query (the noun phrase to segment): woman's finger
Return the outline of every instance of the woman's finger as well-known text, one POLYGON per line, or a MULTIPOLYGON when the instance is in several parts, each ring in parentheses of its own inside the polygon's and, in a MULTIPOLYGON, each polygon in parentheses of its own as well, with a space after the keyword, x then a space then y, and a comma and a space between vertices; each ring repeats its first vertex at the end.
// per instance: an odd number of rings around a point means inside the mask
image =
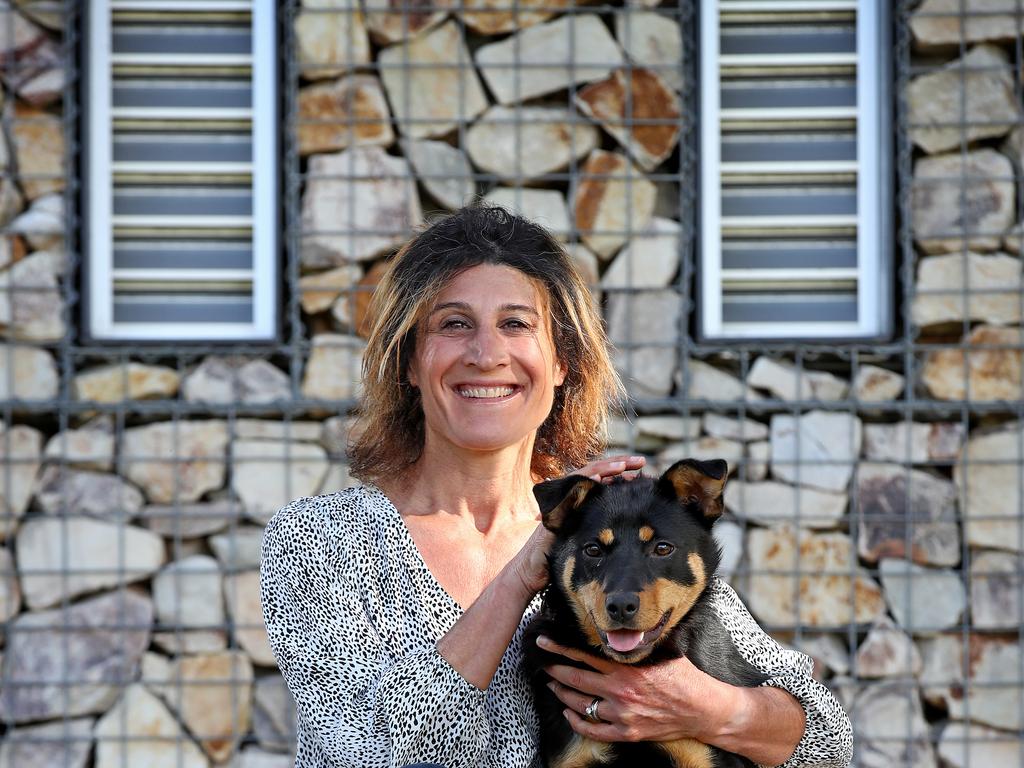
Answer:
POLYGON ((605 676, 600 673, 573 666, 556 664, 545 667, 545 670, 551 678, 562 684, 592 697, 597 696, 604 698, 609 694, 609 689, 605 682, 605 676))
POLYGON ((547 652, 555 653, 586 664, 597 671, 608 674, 616 669, 616 663, 599 656, 593 655, 581 650, 560 645, 544 635, 539 635, 536 641, 538 646, 547 652))
MULTIPOLYGON (((594 695, 582 693, 552 680, 548 683, 548 687, 561 702, 580 715, 585 716, 586 710, 595 699, 594 695)), ((598 717, 607 722, 611 722, 615 719, 613 705, 610 700, 601 699, 598 705, 598 717)))
POLYGON ((598 480, 609 479, 623 474, 629 479, 646 464, 646 458, 642 456, 617 455, 596 460, 589 463, 576 472, 598 480))
MULTIPOLYGON (((573 731, 582 736, 593 741, 606 742, 632 741, 636 738, 630 738, 630 732, 619 723, 594 723, 587 720, 570 707, 562 711, 573 731)), ((599 705, 599 715, 601 714, 599 705)))

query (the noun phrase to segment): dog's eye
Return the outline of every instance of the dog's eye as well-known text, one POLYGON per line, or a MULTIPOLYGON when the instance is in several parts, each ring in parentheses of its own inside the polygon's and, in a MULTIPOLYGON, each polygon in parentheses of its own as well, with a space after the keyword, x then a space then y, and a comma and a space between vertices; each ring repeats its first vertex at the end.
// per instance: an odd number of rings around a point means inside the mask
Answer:
POLYGON ((660 542, 654 546, 654 554, 658 556, 665 556, 669 555, 674 551, 675 547, 667 542, 660 542))
POLYGON ((599 545, 591 543, 584 546, 583 551, 586 556, 593 558, 602 557, 603 551, 599 545))

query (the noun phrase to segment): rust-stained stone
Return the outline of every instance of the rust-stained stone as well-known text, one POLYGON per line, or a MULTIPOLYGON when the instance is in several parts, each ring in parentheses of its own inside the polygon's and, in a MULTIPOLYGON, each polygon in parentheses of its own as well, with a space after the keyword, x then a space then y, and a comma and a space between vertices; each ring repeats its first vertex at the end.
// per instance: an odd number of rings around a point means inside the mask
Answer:
POLYGON ((1018 402, 1022 393, 1022 330, 1017 328, 978 326, 964 339, 964 348, 938 349, 926 357, 922 378, 932 396, 943 400, 1004 401, 1018 402))
POLYGON ((374 41, 381 45, 385 45, 409 39, 440 23, 444 18, 453 4, 450 0, 365 0, 366 25, 374 41))
POLYGON ((654 185, 621 154, 597 149, 592 152, 582 168, 573 203, 577 228, 585 244, 600 257, 609 257, 634 234, 647 230, 653 214, 656 192, 654 185))
POLYGON ((346 264, 333 269, 304 276, 299 280, 300 300, 302 310, 308 314, 314 314, 326 310, 344 293, 350 291, 363 274, 361 268, 355 264, 346 264))
POLYGON ((849 537, 842 533, 814 534, 785 527, 749 530, 747 545, 751 576, 743 591, 748 606, 760 621, 773 625, 827 627, 871 623, 884 614, 885 604, 880 587, 857 565, 849 537))
POLYGON ((558 10, 577 4, 564 0, 517 0, 514 4, 508 0, 464 0, 460 15, 467 27, 481 35, 497 35, 516 31, 550 19, 558 10))
POLYGON ((20 184, 25 196, 31 201, 47 193, 64 189, 66 175, 64 171, 65 157, 64 131, 61 118, 49 112, 22 104, 16 104, 10 130, 17 159, 20 184))
POLYGON ((634 68, 630 70, 617 69, 606 79, 590 84, 577 93, 576 102, 582 111, 599 122, 632 156, 643 169, 650 171, 669 156, 678 142, 681 122, 681 102, 675 92, 659 75, 648 69, 634 68))
POLYGON ((920 674, 922 664, 920 653, 910 637, 895 625, 888 617, 884 616, 875 623, 858 649, 856 655, 856 667, 858 676, 864 678, 879 678, 902 677, 920 674))
POLYGON ((316 84, 300 89, 298 99, 298 124, 296 130, 300 155, 340 150, 352 145, 371 145, 388 146, 394 142, 390 113, 380 84, 375 76, 361 74, 344 78, 332 83, 316 84))
POLYGON ((936 47, 944 48, 982 41, 1009 42, 1016 40, 1024 29, 1024 19, 1018 15, 1017 0, 924 0, 910 17, 909 25, 916 45, 923 48, 936 47))
POLYGON ((859 512, 858 554, 866 561, 873 563, 884 557, 909 557, 915 562, 926 565, 953 566, 960 562, 961 543, 956 508, 956 490, 951 482, 921 471, 892 464, 865 464, 860 465, 857 475, 857 508, 859 512))
POLYGON ((297 57, 304 77, 311 80, 332 78, 370 62, 370 47, 362 14, 359 9, 357 0, 307 0, 303 4, 305 8, 296 18, 294 27, 297 57))
MULTIPOLYGON (((388 268, 389 264, 385 259, 374 264, 368 272, 358 282, 355 290, 350 298, 352 308, 351 312, 352 328, 361 338, 368 338, 376 317, 370 313, 370 303, 374 290, 388 268)), ((343 301, 350 297, 341 297, 343 301)))
POLYGON ((1021 625, 1022 615, 1019 597, 1024 587, 1024 559, 1019 554, 993 551, 980 551, 972 556, 970 570, 970 608, 973 628, 1015 631, 1021 625))

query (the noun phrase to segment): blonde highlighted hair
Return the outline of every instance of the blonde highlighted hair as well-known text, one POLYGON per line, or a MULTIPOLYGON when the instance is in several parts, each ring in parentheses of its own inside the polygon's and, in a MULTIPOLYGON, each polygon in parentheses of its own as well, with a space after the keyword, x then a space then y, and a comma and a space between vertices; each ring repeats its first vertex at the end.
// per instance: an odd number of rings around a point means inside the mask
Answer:
POLYGON ((419 459, 424 443, 424 419, 418 390, 408 382, 408 367, 415 353, 417 333, 441 291, 462 271, 481 264, 504 265, 518 270, 540 285, 549 314, 555 352, 567 373, 562 385, 556 388, 552 410, 537 432, 531 469, 539 477, 556 477, 581 466, 604 450, 609 409, 624 393, 611 361, 608 341, 592 296, 565 249, 542 227, 496 206, 469 206, 439 220, 408 242, 395 256, 373 295, 370 315, 376 318, 363 360, 363 394, 353 440, 348 450, 352 475, 371 483, 405 470, 419 459))

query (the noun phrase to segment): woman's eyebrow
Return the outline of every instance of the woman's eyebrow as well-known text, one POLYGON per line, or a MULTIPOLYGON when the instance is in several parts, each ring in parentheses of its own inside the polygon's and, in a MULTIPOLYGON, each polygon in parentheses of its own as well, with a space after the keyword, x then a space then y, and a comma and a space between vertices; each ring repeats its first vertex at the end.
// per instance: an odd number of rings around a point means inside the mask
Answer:
MULTIPOLYGON (((468 303, 454 301, 452 302, 446 302, 435 306, 430 313, 432 315, 438 312, 453 309, 470 313, 472 309, 468 303)), ((540 314, 535 307, 528 305, 510 303, 502 305, 497 309, 502 312, 525 312, 537 316, 540 314)))

